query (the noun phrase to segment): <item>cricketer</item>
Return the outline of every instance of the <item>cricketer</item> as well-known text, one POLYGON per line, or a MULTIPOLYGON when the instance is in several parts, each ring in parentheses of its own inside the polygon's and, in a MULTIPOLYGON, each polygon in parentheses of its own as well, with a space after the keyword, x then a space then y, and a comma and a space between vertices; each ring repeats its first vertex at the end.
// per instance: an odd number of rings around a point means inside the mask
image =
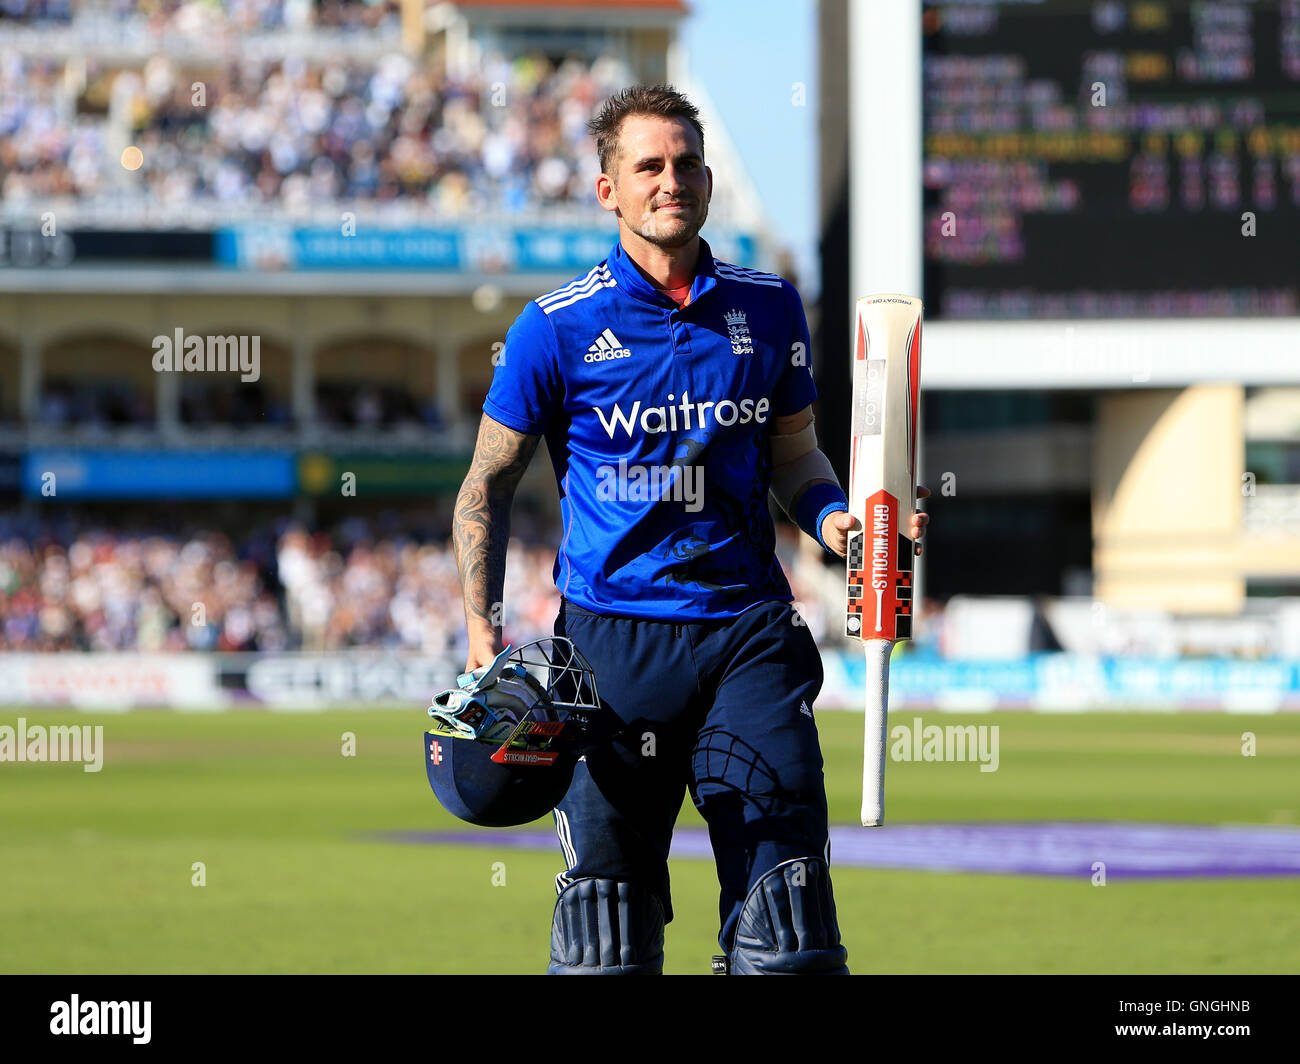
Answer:
MULTIPOLYGON (((617 219, 619 238, 606 259, 570 284, 530 301, 510 329, 487 396, 472 463, 457 500, 453 527, 470 639, 466 672, 487 666, 503 648, 500 615, 512 496, 541 438, 546 438, 564 522, 553 573, 563 601, 553 630, 581 650, 599 681, 601 701, 622 725, 617 737, 585 755, 553 814, 566 869, 558 875, 548 972, 555 974, 656 974, 662 971, 664 927, 673 914, 667 861, 673 827, 687 792, 708 825, 720 886, 719 972, 730 974, 848 974, 832 893, 823 764, 813 710, 823 679, 819 649, 791 605, 792 592, 777 558, 768 495, 827 551, 843 556, 854 522, 831 464, 817 446, 812 408, 816 397, 805 314, 796 288, 781 277, 717 260, 702 236, 713 188, 697 107, 670 86, 633 86, 606 100, 588 126, 599 152, 598 202, 617 219)), ((928 518, 917 512, 911 530, 919 541, 928 518)))

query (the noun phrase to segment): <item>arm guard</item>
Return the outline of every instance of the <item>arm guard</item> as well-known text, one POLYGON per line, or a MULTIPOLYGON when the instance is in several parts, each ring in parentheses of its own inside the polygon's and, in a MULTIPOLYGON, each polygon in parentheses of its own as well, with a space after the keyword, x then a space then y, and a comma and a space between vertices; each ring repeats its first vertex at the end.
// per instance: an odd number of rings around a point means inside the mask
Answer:
POLYGON ((814 424, 810 423, 797 433, 771 436, 773 466, 771 493, 783 510, 804 531, 827 549, 821 534, 822 523, 830 512, 848 511, 848 501, 826 456, 817 448, 814 424))

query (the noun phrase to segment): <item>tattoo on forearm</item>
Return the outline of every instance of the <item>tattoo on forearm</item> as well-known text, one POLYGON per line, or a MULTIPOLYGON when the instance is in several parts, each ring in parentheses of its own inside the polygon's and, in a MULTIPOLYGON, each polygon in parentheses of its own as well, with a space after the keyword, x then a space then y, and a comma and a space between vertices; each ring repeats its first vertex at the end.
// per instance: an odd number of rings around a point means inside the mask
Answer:
POLYGON ((516 488, 536 449, 540 437, 515 432, 484 416, 482 420, 471 467, 457 497, 453 522, 453 541, 462 583, 467 624, 477 619, 496 627, 500 627, 500 615, 493 607, 502 600, 510 522, 510 509, 516 488))

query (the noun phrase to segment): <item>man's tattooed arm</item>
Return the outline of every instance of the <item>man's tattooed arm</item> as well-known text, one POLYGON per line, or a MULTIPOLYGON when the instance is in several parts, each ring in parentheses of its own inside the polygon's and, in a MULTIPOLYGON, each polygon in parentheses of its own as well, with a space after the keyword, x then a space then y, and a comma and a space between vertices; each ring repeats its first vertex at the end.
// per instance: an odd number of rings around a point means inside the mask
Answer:
POLYGON ((462 583, 470 650, 470 670, 487 663, 501 646, 502 602, 511 505, 518 484, 537 447, 540 436, 523 434, 510 429, 484 414, 482 418, 471 467, 457 497, 453 525, 453 541, 462 583))

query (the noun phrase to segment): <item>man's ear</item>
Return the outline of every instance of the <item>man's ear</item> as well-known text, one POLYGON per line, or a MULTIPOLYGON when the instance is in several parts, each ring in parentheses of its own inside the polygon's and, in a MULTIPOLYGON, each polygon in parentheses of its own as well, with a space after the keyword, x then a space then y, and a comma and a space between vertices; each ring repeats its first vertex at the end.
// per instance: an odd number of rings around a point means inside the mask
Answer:
POLYGON ((615 182, 608 174, 602 173, 596 178, 596 196, 601 207, 609 212, 617 209, 615 182))
POLYGON ((711 199, 713 190, 713 175, 710 167, 706 166, 705 168, 708 181, 708 198, 711 203, 711 199))

